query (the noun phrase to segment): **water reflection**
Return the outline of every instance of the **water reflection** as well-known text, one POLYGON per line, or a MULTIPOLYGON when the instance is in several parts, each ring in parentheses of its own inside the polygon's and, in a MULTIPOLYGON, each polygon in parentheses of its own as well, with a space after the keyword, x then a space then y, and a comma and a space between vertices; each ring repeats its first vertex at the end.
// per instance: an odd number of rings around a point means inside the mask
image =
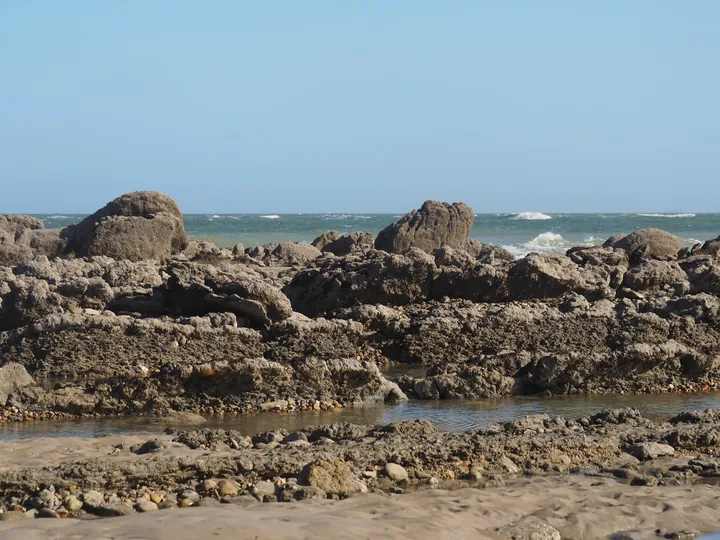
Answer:
MULTIPOLYGON (((394 405, 375 405, 336 410, 287 413, 264 413, 251 415, 211 417, 204 426, 234 429, 249 435, 269 429, 281 428, 292 430, 325 423, 346 422, 361 424, 387 423, 407 419, 428 419, 441 430, 462 431, 484 427, 490 424, 521 418, 528 415, 545 413, 573 418, 592 414, 609 407, 635 407, 648 417, 661 418, 681 411, 720 408, 720 392, 714 393, 659 395, 611 395, 536 397, 519 397, 470 401, 411 401, 394 405)), ((168 421, 151 417, 117 418, 24 423, 0 425, 0 440, 45 436, 65 436, 96 437, 120 432, 139 431, 161 432, 168 425, 168 421)))

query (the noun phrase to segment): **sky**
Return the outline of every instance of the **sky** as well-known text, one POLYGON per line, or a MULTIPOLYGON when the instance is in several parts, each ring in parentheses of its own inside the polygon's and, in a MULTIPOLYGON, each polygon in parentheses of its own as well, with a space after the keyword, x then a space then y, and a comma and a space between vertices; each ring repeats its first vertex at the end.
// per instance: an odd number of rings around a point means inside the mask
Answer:
POLYGON ((164 191, 177 200, 183 212, 405 212, 428 199, 468 202, 476 212, 720 212, 720 3, 713 0, 483 1, 366 0, 360 1, 123 0, 114 2, 91 0, 4 0, 0 2, 0 213, 90 213, 124 192, 145 189, 164 191))

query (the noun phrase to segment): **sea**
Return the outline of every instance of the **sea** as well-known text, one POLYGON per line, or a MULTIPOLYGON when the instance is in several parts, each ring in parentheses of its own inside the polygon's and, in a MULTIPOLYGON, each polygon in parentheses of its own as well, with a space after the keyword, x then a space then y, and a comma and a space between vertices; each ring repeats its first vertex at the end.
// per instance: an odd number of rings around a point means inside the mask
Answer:
MULTIPOLYGON (((720 235, 720 213, 630 213, 620 214, 606 213, 582 214, 562 213, 519 212, 513 213, 476 214, 470 237, 484 243, 502 246, 519 258, 531 252, 548 253, 563 253, 570 247, 580 245, 588 246, 601 244, 610 236, 643 228, 659 228, 676 235, 684 246, 690 246, 703 241, 716 238, 720 235)), ((310 242, 325 231, 333 230, 343 233, 358 231, 377 233, 391 223, 401 218, 403 214, 371 214, 326 213, 318 214, 184 214, 186 232, 195 239, 209 240, 222 247, 230 247, 240 243, 247 247, 274 242, 289 241, 310 242)), ((81 221, 85 215, 44 214, 35 216, 43 219, 47 228, 63 227, 81 221)))

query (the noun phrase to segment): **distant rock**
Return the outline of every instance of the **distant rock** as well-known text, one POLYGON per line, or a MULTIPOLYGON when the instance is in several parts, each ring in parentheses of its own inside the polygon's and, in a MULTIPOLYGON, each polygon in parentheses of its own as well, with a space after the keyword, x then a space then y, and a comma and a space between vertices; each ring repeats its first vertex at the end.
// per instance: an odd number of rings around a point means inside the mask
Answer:
POLYGON ((174 200, 164 194, 151 191, 140 191, 122 195, 78 224, 65 229, 63 234, 69 238, 69 249, 80 256, 93 255, 103 255, 118 259, 137 261, 153 259, 164 259, 183 250, 188 244, 188 239, 184 231, 183 216, 174 200))
POLYGON ((678 238, 664 231, 654 228, 640 229, 626 235, 613 236, 604 242, 603 247, 621 248, 629 255, 634 255, 637 251, 641 257, 648 258, 664 259, 675 257, 680 250, 680 242, 678 238))
POLYGON ((0 231, 7 232, 13 234, 21 233, 27 230, 39 230, 44 228, 44 224, 40 219, 26 215, 4 214, 6 215, 0 215, 0 231))
POLYGON ((375 241, 375 248, 391 253, 402 253, 414 247, 429 253, 436 249, 446 245, 455 248, 461 248, 467 241, 474 222, 474 211, 464 203, 457 203, 451 204, 430 200, 425 202, 419 210, 414 210, 379 233, 375 241))
POLYGON ((338 256, 348 255, 354 251, 373 249, 374 239, 372 233, 362 232, 353 232, 345 235, 341 235, 335 231, 328 231, 313 241, 312 245, 324 252, 332 253, 338 256))
POLYGON ((262 262, 269 266, 302 266, 322 255, 321 251, 313 245, 301 242, 284 242, 280 243, 271 243, 246 249, 245 254, 254 259, 262 262))

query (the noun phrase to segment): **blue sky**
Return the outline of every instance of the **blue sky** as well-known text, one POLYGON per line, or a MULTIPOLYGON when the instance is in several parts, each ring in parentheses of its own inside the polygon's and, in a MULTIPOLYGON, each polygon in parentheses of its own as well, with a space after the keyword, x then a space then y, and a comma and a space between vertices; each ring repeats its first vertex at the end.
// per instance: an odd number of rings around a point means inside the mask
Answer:
POLYGON ((90 212, 123 192, 151 188, 171 194, 185 212, 402 212, 429 198, 468 202, 477 212, 720 211, 720 31, 720 1, 515 1, 511 2, 393 0, 274 2, 152 0, 98 1, 4 0, 0 12, 0 212, 90 212))

